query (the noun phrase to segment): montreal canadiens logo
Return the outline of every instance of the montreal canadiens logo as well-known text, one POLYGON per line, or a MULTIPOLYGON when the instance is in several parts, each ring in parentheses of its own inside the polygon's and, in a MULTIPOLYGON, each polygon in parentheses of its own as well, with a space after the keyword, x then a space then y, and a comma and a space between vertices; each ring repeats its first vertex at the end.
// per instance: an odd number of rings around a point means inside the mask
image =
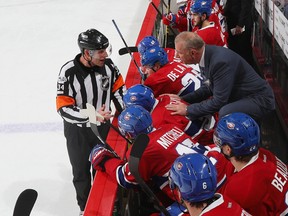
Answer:
POLYGON ((183 166, 184 165, 180 162, 178 162, 176 166, 177 170, 181 170, 183 166))
POLYGON ((124 117, 125 120, 128 121, 130 120, 130 117, 127 113, 124 117))
POLYGON ((154 53, 156 50, 154 47, 152 50, 151 48, 149 52, 151 53, 154 53))
POLYGON ((233 130, 235 128, 235 124, 230 122, 227 122, 227 128, 233 130))
POLYGON ((138 98, 134 95, 130 97, 130 101, 136 101, 137 99, 138 98))

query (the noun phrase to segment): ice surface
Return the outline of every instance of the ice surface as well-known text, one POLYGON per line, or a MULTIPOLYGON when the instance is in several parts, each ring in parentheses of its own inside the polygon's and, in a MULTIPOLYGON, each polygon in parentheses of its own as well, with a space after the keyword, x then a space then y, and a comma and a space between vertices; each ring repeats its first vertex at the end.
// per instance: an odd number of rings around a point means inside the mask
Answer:
POLYGON ((4 216, 11 216, 18 195, 26 188, 32 188, 38 191, 38 198, 30 216, 69 216, 78 215, 79 211, 76 201, 76 196, 72 182, 71 168, 68 157, 64 136, 62 130, 62 119, 56 112, 55 98, 57 76, 62 65, 73 58, 79 51, 77 44, 77 38, 79 33, 90 28, 96 28, 107 36, 113 46, 113 53, 111 57, 125 77, 130 61, 130 55, 118 56, 118 50, 124 45, 111 20, 115 20, 128 45, 135 45, 138 35, 149 1, 145 0, 124 0, 120 1, 110 0, 16 0, 5 1, 0 0, 0 55, 1 63, 0 96, 1 100, 0 111, 0 168, 1 172, 0 183, 0 214, 4 216))

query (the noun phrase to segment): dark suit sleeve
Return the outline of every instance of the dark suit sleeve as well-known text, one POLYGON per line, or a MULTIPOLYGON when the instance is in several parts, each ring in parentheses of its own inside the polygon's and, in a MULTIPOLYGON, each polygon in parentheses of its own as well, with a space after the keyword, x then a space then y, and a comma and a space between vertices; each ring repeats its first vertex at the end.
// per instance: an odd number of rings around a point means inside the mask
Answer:
POLYGON ((185 95, 181 97, 181 99, 188 103, 192 104, 193 103, 198 103, 206 99, 210 96, 212 95, 212 93, 208 85, 203 84, 200 88, 195 91, 185 95))
POLYGON ((206 115, 211 114, 218 112, 221 107, 227 104, 228 101, 233 88, 235 78, 236 71, 235 66, 230 66, 225 62, 217 62, 214 66, 210 67, 210 75, 211 73, 210 82, 210 87, 213 92, 213 96, 210 98, 199 103, 190 104, 187 109, 188 113, 188 117, 193 120, 206 115))

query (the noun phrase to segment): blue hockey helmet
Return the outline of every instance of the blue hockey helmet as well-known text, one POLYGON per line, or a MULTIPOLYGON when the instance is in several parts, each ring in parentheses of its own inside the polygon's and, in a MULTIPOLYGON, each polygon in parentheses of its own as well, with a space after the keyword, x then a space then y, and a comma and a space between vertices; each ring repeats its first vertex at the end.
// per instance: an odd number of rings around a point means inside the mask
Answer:
POLYGON ((147 110, 142 107, 138 105, 133 105, 123 110, 119 116, 118 117, 118 126, 121 133, 126 137, 134 139, 137 135, 142 133, 147 134, 151 132, 153 128, 152 123, 152 119, 150 114, 147 110))
POLYGON ((138 53, 139 51, 140 55, 143 55, 144 52, 149 49, 156 46, 159 47, 160 45, 158 40, 153 36, 147 36, 143 38, 139 43, 137 47, 138 49, 138 53))
POLYGON ((160 62, 161 67, 162 66, 168 63, 168 57, 166 52, 163 48, 155 46, 145 51, 141 57, 141 65, 144 66, 152 67, 156 64, 154 63, 160 62))
POLYGON ((233 113, 225 116, 221 118, 217 124, 216 130, 214 132, 214 143, 221 147, 226 144, 232 148, 232 153, 236 156, 248 155, 249 154, 258 151, 260 140, 260 130, 258 125, 253 118, 246 114, 242 113, 233 113))
POLYGON ((126 107, 129 107, 133 105, 139 105, 143 107, 149 112, 152 110, 155 103, 155 98, 152 90, 148 87, 142 84, 136 84, 128 89, 124 95, 123 98, 124 103, 126 107))
POLYGON ((182 199, 191 202, 198 202, 203 201, 209 199, 213 197, 216 191, 217 185, 217 172, 215 167, 212 163, 208 157, 198 153, 191 154, 186 154, 179 157, 175 160, 170 170, 170 177, 169 175, 171 189, 175 189, 177 187, 180 192, 182 199))
POLYGON ((210 0, 197 0, 191 5, 190 9, 192 13, 196 13, 201 14, 201 15, 205 13, 206 13, 208 17, 209 16, 211 15, 212 7, 212 1, 210 0))

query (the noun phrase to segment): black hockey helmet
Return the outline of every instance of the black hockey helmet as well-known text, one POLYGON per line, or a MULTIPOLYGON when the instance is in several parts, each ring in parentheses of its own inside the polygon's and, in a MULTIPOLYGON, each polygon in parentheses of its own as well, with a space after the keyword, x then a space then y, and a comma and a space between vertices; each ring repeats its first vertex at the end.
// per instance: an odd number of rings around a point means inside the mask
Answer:
POLYGON ((109 42, 106 36, 102 34, 102 33, 95 29, 88 29, 88 30, 79 34, 78 39, 78 45, 82 54, 84 51, 84 49, 91 50, 96 50, 105 49, 109 46, 109 42))

